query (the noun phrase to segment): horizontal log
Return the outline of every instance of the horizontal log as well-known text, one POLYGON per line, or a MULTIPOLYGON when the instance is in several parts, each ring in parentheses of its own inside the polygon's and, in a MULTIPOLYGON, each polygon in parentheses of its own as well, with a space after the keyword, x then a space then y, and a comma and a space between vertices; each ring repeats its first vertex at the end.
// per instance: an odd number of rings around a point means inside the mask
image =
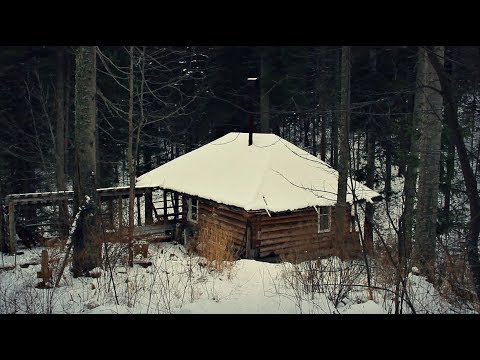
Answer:
POLYGON ((222 221, 231 225, 238 228, 244 229, 246 225, 246 221, 239 221, 223 214, 216 214, 204 212, 200 212, 200 217, 213 221, 213 222, 218 221, 222 221))
POLYGON ((219 230, 227 232, 231 234, 232 236, 239 237, 243 238, 244 234, 244 228, 243 230, 232 227, 229 225, 221 222, 217 223, 203 219, 203 220, 199 222, 199 226, 203 229, 205 230, 209 230, 213 232, 217 232, 219 230))
POLYGON ((322 255, 333 252, 333 248, 327 247, 317 246, 314 244, 303 243, 305 244, 297 244, 293 246, 278 246, 274 247, 260 248, 259 251, 261 256, 265 256, 271 254, 273 251, 276 255, 287 254, 300 254, 308 252, 318 254, 322 254, 322 255))
POLYGON ((306 235, 300 235, 302 236, 292 237, 288 237, 275 239, 271 239, 261 240, 259 245, 260 247, 272 245, 277 244, 281 244, 294 243, 298 241, 303 241, 307 239, 312 242, 327 243, 333 244, 334 239, 332 238, 326 237, 322 237, 306 235))
POLYGON ((317 236, 316 229, 311 227, 306 227, 304 228, 299 228, 293 229, 289 231, 285 230, 284 231, 270 232, 264 233, 263 230, 258 234, 258 239, 261 241, 273 239, 281 239, 296 238, 300 236, 310 235, 312 238, 317 236))
POLYGON ((210 216, 207 214, 200 214, 199 219, 199 221, 203 221, 208 222, 213 224, 220 223, 226 224, 233 228, 234 228, 240 231, 245 231, 246 223, 242 223, 234 221, 228 218, 220 216, 210 216))
MULTIPOLYGON (((288 242, 273 244, 266 246, 260 246, 259 250, 261 254, 268 254, 273 251, 277 254, 289 252, 301 252, 306 250, 310 251, 314 251, 318 250, 323 255, 328 255, 328 251, 334 252, 335 248, 334 241, 326 241, 327 239, 323 238, 319 238, 321 239, 310 242, 304 239, 288 242)), ((346 243, 343 247, 345 255, 352 254, 357 254, 361 251, 361 247, 356 245, 346 245, 346 243)))
POLYGON ((200 203, 199 208, 200 206, 200 212, 204 211, 205 212, 216 213, 216 214, 232 218, 234 220, 241 222, 245 222, 246 219, 242 214, 223 209, 208 206, 204 205, 206 204, 200 203))
POLYGON ((321 241, 312 239, 308 237, 302 237, 304 238, 299 238, 292 241, 282 242, 278 242, 267 244, 260 244, 259 248, 261 251, 266 250, 271 250, 283 248, 298 247, 305 245, 311 246, 313 248, 318 248, 331 247, 331 243, 326 241, 321 241))
POLYGON ((317 220, 317 217, 315 213, 315 216, 305 215, 288 216, 275 218, 274 217, 270 218, 262 218, 260 221, 262 227, 265 226, 269 226, 275 224, 282 224, 294 222, 299 221, 311 221, 313 222, 317 220))
POLYGON ((302 221, 300 222, 292 222, 291 224, 287 225, 280 225, 262 226, 261 229, 262 233, 271 233, 285 231, 297 229, 301 229, 310 228, 316 230, 318 226, 317 222, 313 223, 309 221, 302 221))

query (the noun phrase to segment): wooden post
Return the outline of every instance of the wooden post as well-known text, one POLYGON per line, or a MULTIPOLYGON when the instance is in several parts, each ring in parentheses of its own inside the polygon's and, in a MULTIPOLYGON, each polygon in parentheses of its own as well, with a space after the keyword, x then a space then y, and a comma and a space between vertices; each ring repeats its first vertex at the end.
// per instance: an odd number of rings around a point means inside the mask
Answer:
POLYGON ((12 255, 16 254, 16 239, 15 218, 15 205, 12 200, 9 203, 9 235, 10 251, 10 255, 12 255))
POLYGON ((145 193, 145 225, 149 225, 153 224, 153 220, 152 197, 152 193, 151 189, 147 189, 145 193))
POLYGON ((44 281, 38 285, 40 285, 40 287, 44 287, 48 285, 48 284, 51 280, 52 276, 52 270, 49 268, 48 263, 48 251, 44 249, 43 251, 42 249, 41 260, 41 271, 37 272, 37 278, 40 278, 44 281))
POLYGON ((111 229, 114 229, 114 211, 113 202, 113 198, 109 198, 107 201, 107 206, 109 225, 111 229))
POLYGON ((121 195, 118 199, 118 228, 121 229, 123 225, 123 201, 121 195))
POLYGON ((179 218, 179 197, 178 192, 174 192, 174 204, 175 220, 178 220, 179 218))
POLYGON ((167 224, 168 222, 167 205, 167 192, 164 188, 163 193, 163 210, 164 224, 167 224))
POLYGON ((137 225, 140 226, 141 226, 141 216, 140 199, 142 197, 138 196, 137 199, 137 225))

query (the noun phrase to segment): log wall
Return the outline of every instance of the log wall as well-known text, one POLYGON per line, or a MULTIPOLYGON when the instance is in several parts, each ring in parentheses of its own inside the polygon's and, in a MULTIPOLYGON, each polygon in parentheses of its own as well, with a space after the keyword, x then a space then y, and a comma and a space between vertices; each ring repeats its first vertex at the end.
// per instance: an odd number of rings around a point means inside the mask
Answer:
MULTIPOLYGON (((318 233, 318 215, 313 207, 282 214, 274 214, 270 217, 265 212, 250 212, 199 198, 199 215, 197 227, 207 229, 206 233, 210 233, 220 228, 231 237, 235 249, 240 256, 246 256, 246 229, 248 222, 252 230, 253 253, 254 257, 278 256, 291 261, 299 261, 336 255, 345 258, 351 258, 358 257, 361 253, 361 248, 358 232, 350 232, 350 226, 346 226, 343 246, 335 247, 335 208, 331 209, 330 231, 318 233)), ((347 224, 351 222, 350 207, 346 212, 347 224)), ((185 212, 183 219, 187 218, 185 212)), ((184 212, 188 209, 185 205, 184 212)))
MULTIPOLYGON (((318 233, 318 215, 314 208, 308 208, 281 215, 271 217, 261 214, 256 225, 257 232, 253 234, 256 238, 256 243, 258 247, 259 257, 263 257, 277 255, 290 260, 296 260, 300 261, 322 257, 326 257, 335 255, 345 258, 351 258, 359 256, 361 249, 358 232, 350 232, 350 226, 346 226, 343 246, 335 246, 335 220, 336 216, 334 207, 331 210, 330 231, 318 233)), ((350 208, 345 213, 348 225, 351 221, 350 208)))
POLYGON ((198 220, 198 227, 207 230, 212 230, 205 233, 215 232, 215 230, 219 229, 223 230, 223 233, 229 234, 230 239, 232 240, 235 253, 242 256, 245 252, 247 218, 246 217, 247 213, 233 210, 223 205, 199 199, 198 206, 199 215, 198 220))

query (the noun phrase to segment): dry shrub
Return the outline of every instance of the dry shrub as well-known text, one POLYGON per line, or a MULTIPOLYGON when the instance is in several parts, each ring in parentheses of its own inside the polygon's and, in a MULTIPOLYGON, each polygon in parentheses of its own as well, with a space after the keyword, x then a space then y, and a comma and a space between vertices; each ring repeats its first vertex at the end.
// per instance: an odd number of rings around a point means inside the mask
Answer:
POLYGON ((396 237, 392 234, 386 236, 385 240, 385 244, 376 244, 371 263, 372 272, 376 284, 382 287, 388 287, 395 286, 397 280, 398 254, 398 247, 396 237))
POLYGON ((466 254, 448 254, 446 251, 443 258, 438 261, 438 276, 437 287, 439 292, 448 302, 461 308, 466 305, 474 308, 478 311, 480 308, 474 289, 473 279, 467 263, 466 254))
POLYGON ((210 269, 222 272, 226 267, 230 267, 236 258, 236 254, 234 248, 233 236, 229 231, 219 228, 213 229, 207 226, 205 226, 200 228, 197 239, 192 242, 191 244, 194 248, 199 256, 204 257, 207 261, 206 266, 210 269))
POLYGON ((324 294, 333 304, 336 308, 348 298, 355 286, 361 284, 364 273, 364 267, 356 261, 347 260, 343 261, 336 257, 328 257, 330 258, 307 261, 297 264, 293 264, 293 267, 288 269, 284 272, 283 277, 288 287, 292 288, 296 293, 311 294, 313 300, 313 293, 319 293, 324 294))

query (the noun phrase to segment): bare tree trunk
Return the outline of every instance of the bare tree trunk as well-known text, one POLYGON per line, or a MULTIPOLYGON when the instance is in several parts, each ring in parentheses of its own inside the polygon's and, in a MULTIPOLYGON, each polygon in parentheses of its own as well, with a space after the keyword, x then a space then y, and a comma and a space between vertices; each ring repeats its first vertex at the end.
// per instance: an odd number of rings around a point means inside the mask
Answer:
MULTIPOLYGON (((149 225, 153 224, 153 215, 152 200, 153 202, 152 196, 152 192, 148 190, 145 194, 145 225, 149 225)), ((144 166, 144 173, 148 172, 153 169, 152 168, 152 154, 151 150, 149 146, 144 146, 143 148, 144 166)))
MULTIPOLYGON (((366 186, 373 189, 374 185, 375 171, 375 149, 376 143, 374 127, 374 120, 372 116, 368 120, 367 126, 368 126, 366 135, 367 139, 367 154, 366 177, 366 186)), ((374 208, 373 204, 367 202, 365 209, 364 241, 366 250, 371 254, 373 254, 373 230, 374 208)), ((369 67, 371 72, 376 76, 377 68, 377 52, 375 48, 369 50, 369 67)), ((374 111, 370 108, 370 112, 374 111)))
MULTIPOLYGON (((339 118, 340 118, 338 111, 333 111, 331 118, 331 131, 330 135, 331 139, 330 144, 330 164, 333 168, 338 170, 338 141, 339 143, 338 134, 339 130, 338 129, 339 118)), ((335 63, 335 73, 336 78, 340 80, 340 84, 343 81, 342 72, 338 65, 338 60, 335 63)), ((336 110, 337 106, 336 100, 334 107, 336 110)), ((343 49, 341 53, 343 56, 343 49)), ((340 92, 342 91, 340 86, 340 92)))
POLYGON ((269 99, 269 93, 268 93, 270 85, 269 79, 270 77, 270 69, 267 49, 262 47, 260 56, 261 62, 260 88, 260 113, 261 133, 269 133, 271 130, 270 122, 269 99))
POLYGON ((392 153, 391 149, 390 144, 386 144, 385 153, 385 167, 386 171, 385 180, 385 191, 384 189, 385 196, 387 200, 389 199, 392 193, 391 183, 392 179, 392 153))
POLYGON ((310 120, 308 117, 303 121, 304 139, 304 147, 307 148, 310 146, 309 136, 308 135, 310 124, 310 120))
POLYGON ((349 144, 350 102, 350 78, 351 56, 351 48, 345 45, 342 50, 341 73, 342 71, 341 84, 341 101, 340 105, 341 111, 341 117, 339 133, 340 150, 339 153, 338 170, 337 199, 336 207, 335 211, 336 215, 336 243, 339 257, 343 257, 344 234, 346 226, 345 221, 346 217, 345 215, 348 208, 346 203, 348 170, 349 166, 349 144))
POLYGON ((452 133, 452 138, 454 141, 462 171, 464 178, 467 194, 469 201, 470 212, 469 231, 467 241, 467 257, 474 284, 477 297, 480 301, 480 262, 478 250, 478 238, 480 231, 480 197, 477 188, 477 182, 470 164, 461 128, 458 121, 458 115, 456 111, 456 100, 454 96, 454 89, 448 78, 442 62, 433 51, 428 51, 428 57, 438 76, 442 87, 445 106, 447 123, 452 133))
POLYGON ((315 156, 317 156, 317 133, 318 123, 317 116, 315 116, 313 117, 312 130, 312 154, 315 156))
POLYGON ((75 208, 77 212, 79 207, 85 205, 89 207, 89 216, 84 216, 77 226, 82 226, 78 236, 74 239, 73 268, 74 276, 87 275, 88 271, 98 266, 100 262, 101 243, 95 240, 97 225, 97 208, 96 175, 95 171, 96 159, 95 137, 96 123, 96 46, 78 47, 76 58, 75 118, 75 143, 76 155, 75 208))
POLYGON ((332 114, 331 134, 330 151, 330 164, 334 169, 338 169, 338 141, 339 143, 338 135, 339 133, 338 124, 338 115, 334 113, 335 114, 332 114))
POLYGON ((5 223, 4 218, 5 220, 4 205, 4 196, 3 187, 1 179, 0 180, 0 250, 3 254, 7 252, 6 239, 6 234, 4 231, 5 227, 5 223))
POLYGON ((426 58, 420 48, 417 56, 416 85, 416 89, 414 101, 414 108, 411 125, 410 142, 410 148, 409 155, 407 159, 407 168, 404 186, 404 209, 401 218, 399 251, 399 255, 406 261, 411 258, 414 221, 414 208, 416 196, 416 187, 418 168, 418 137, 419 139, 418 124, 419 124, 426 105, 425 100, 426 102, 423 86, 425 83, 426 58))
MULTIPOLYGON (((454 175, 455 167, 454 169, 455 149, 455 145, 450 132, 447 132, 447 156, 445 161, 446 163, 445 186, 444 187, 444 204, 443 211, 444 217, 443 232, 447 234, 451 226, 451 218, 450 214, 451 206, 451 186, 454 175)), ((454 110, 457 112, 457 109, 454 110)))
MULTIPOLYGON (((440 95, 441 88, 438 76, 428 60, 426 63, 426 85, 429 87, 424 88, 426 99, 426 111, 420 124, 419 158, 418 198, 416 227, 415 236, 417 248, 417 255, 421 268, 422 273, 426 274, 430 281, 434 282, 434 277, 437 219, 439 176, 441 141, 442 113, 443 103, 441 93, 440 95)), ((435 53, 443 59, 444 50, 443 47, 435 47, 435 53)), ((420 49, 423 53, 422 56, 427 56, 424 49, 420 49)))
MULTIPOLYGON (((56 126, 56 185, 58 191, 66 190, 65 169, 65 107, 65 98, 64 94, 65 82, 65 66, 64 47, 57 47, 57 63, 56 86, 57 117, 56 126)), ((61 236, 66 236, 68 233, 68 210, 66 200, 59 203, 59 232, 61 236)))
MULTIPOLYGON (((366 178, 366 186, 373 189, 374 185, 375 169, 375 141, 374 132, 370 123, 367 133, 367 155, 366 178)), ((364 238, 366 250, 371 254, 373 253, 373 229, 374 207, 371 203, 366 203, 365 215, 364 238)))
POLYGON ((129 81, 129 101, 128 124, 128 160, 129 182, 129 203, 128 212, 129 216, 128 237, 128 260, 129 266, 133 267, 133 241, 134 219, 134 204, 135 196, 134 198, 135 184, 135 169, 133 151, 133 74, 134 52, 134 47, 130 45, 130 58, 129 81))
POLYGON ((326 137, 326 127, 327 129, 326 123, 327 117, 324 113, 321 117, 321 131, 320 150, 320 156, 322 161, 326 161, 326 152, 327 148, 326 137))
POLYGON ((69 171, 69 156, 68 145, 70 145, 70 121, 71 99, 71 70, 72 70, 70 53, 65 52, 65 75, 66 73, 65 82, 65 136, 66 142, 64 166, 66 177, 68 179, 69 171))

